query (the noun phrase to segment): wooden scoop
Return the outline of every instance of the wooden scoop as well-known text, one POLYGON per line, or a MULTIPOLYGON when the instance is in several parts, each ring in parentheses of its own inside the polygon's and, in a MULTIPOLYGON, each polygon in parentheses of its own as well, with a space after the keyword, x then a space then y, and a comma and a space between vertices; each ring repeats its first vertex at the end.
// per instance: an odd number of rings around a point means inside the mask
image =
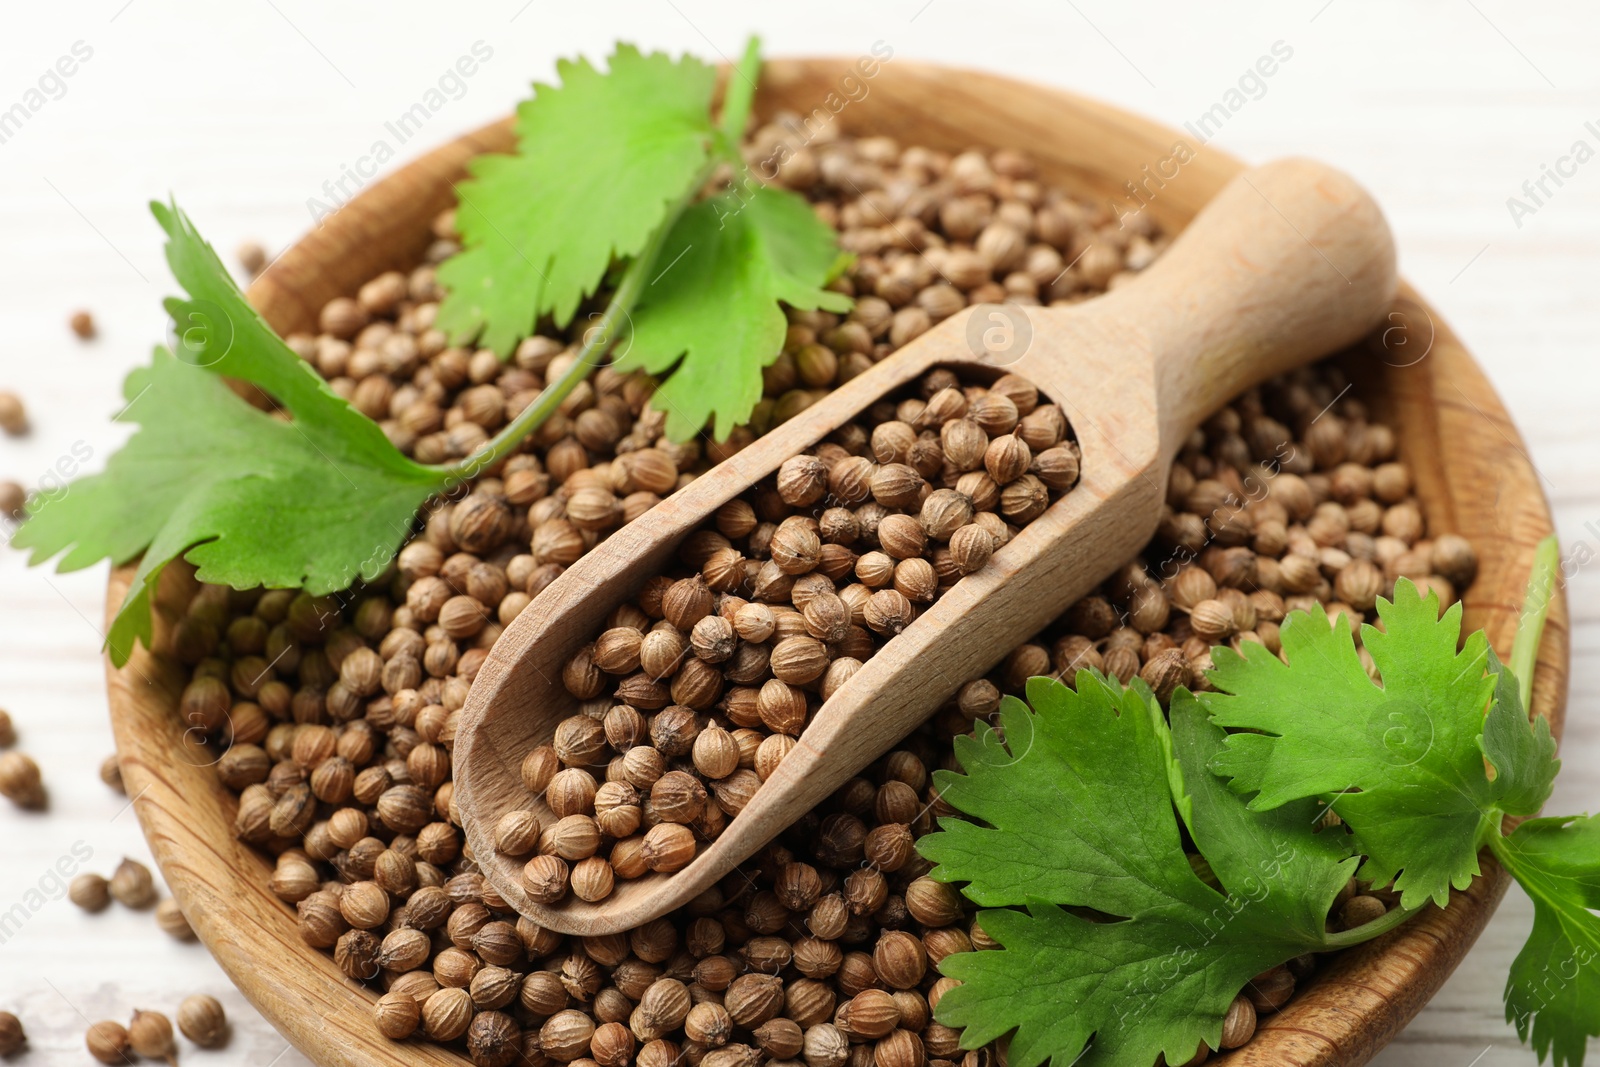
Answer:
POLYGON ((1069 309, 983 305, 959 313, 666 499, 571 566, 507 627, 479 672, 459 721, 454 748, 455 799, 473 856, 499 896, 541 927, 588 936, 628 930, 680 906, 708 888, 912 730, 966 682, 980 676, 1136 553, 1156 529, 1172 460, 1192 431, 1209 415, 1249 386, 1348 345, 1378 323, 1397 291, 1393 238, 1375 202, 1346 175, 1314 162, 1287 159, 1238 175, 1195 219, 1159 260, 1126 287, 1069 309), (494 830, 503 813, 519 809, 538 810, 547 827, 554 816, 521 784, 520 762, 578 707, 561 682, 563 665, 601 630, 609 613, 669 566, 682 540, 735 498, 878 400, 938 366, 964 365, 1020 373, 1063 409, 1082 451, 1082 480, 995 554, 988 566, 958 582, 870 660, 819 710, 797 744, 742 812, 680 872, 619 882, 608 899, 544 906, 529 899, 520 880, 524 861, 495 851, 494 830))

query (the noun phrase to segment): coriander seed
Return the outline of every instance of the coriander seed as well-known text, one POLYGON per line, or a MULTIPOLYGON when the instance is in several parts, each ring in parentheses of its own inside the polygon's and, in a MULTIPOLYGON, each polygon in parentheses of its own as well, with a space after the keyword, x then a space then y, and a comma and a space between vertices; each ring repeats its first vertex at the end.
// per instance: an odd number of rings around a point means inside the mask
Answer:
POLYGON ((562 1062, 570 1062, 583 1056, 590 1051, 591 1041, 597 1027, 589 1016, 579 1011, 568 1009, 557 1012, 545 1021, 539 1031, 539 1048, 552 1058, 562 1062))
POLYGON ((1339 919, 1346 929, 1352 929, 1377 920, 1386 914, 1387 907, 1382 900, 1375 896, 1364 894, 1359 894, 1344 902, 1339 911, 1339 919))
POLYGON ((650 802, 656 816, 665 822, 676 823, 691 823, 699 816, 706 802, 707 794, 704 787, 694 775, 681 771, 670 771, 653 783, 650 792, 650 802))
POLYGON ((176 1064, 176 1048, 172 1023, 163 1013, 148 1011, 136 1010, 127 1029, 128 1045, 138 1055, 145 1058, 166 1060, 169 1064, 176 1064))
POLYGON ((469 994, 465 988, 441 988, 428 997, 422 1006, 420 1018, 422 1027, 430 1038, 442 1042, 455 1040, 465 1033, 473 1018, 473 1005, 469 994))
POLYGON ((850 1043, 843 1031, 829 1023, 820 1023, 806 1029, 803 1038, 802 1051, 807 1067, 843 1067, 850 1055, 850 1043))
POLYGON ((122 905, 136 909, 145 909, 155 902, 157 894, 151 873, 145 865, 129 858, 124 858, 114 872, 109 883, 109 894, 122 905))
POLYGON ((119 758, 113 753, 100 763, 99 774, 101 781, 115 792, 126 796, 119 758))
POLYGON ((94 873, 86 872, 75 877, 68 886, 68 895, 72 903, 85 911, 93 913, 104 910, 110 902, 110 883, 104 877, 94 873))
POLYGON ((738 747, 731 734, 712 723, 696 737, 693 747, 693 760, 697 771, 708 779, 723 779, 737 769, 739 761, 738 747))
POLYGON ((475 1007, 481 1011, 497 1009, 503 1007, 516 997, 521 984, 521 976, 505 967, 489 966, 480 970, 472 979, 468 989, 475 1007))
POLYGON ((467 1031, 467 1047, 469 1056, 477 1067, 508 1067, 522 1055, 522 1031, 513 1018, 501 1012, 492 1010, 479 1013, 472 1020, 467 1031))
POLYGON ((1255 1032, 1257 1023, 1257 1018, 1255 1010, 1249 999, 1241 995, 1235 998, 1228 1010, 1224 1019, 1220 1039, 1221 1048, 1225 1050, 1237 1048, 1248 1042, 1255 1032))
POLYGON ((613 890, 615 873, 612 864, 600 856, 591 856, 578 861, 571 870, 570 888, 574 896, 586 902, 597 902, 609 896, 613 890))
POLYGON ((873 1054, 876 1067, 923 1067, 925 1060, 925 1050, 921 1038, 909 1029, 897 1029, 875 1044, 873 1054))
POLYGON ((543 794, 553 777, 561 768, 560 760, 551 746, 543 745, 532 750, 524 759, 521 765, 521 777, 527 789, 536 796, 543 794))
POLYGON ((521 856, 530 851, 538 842, 542 827, 536 813, 525 810, 506 812, 497 823, 495 833, 497 850, 511 856, 521 856))
POLYGON ((864 621, 873 631, 891 637, 899 634, 914 620, 915 612, 908 598, 897 590, 885 589, 872 594, 864 610, 864 621))
POLYGON ((805 507, 821 499, 827 488, 827 469, 815 456, 803 455, 785 460, 779 469, 777 477, 777 489, 784 502, 794 507, 805 507))
POLYGON ((949 549, 956 564, 962 574, 970 574, 983 568, 990 559, 994 546, 991 536, 980 526, 970 523, 955 530, 949 537, 949 549))
POLYGON ((265 249, 259 242, 252 240, 246 240, 238 245, 235 251, 236 258, 240 265, 249 276, 253 278, 261 273, 267 264, 268 257, 265 249))
POLYGON ((884 1038, 899 1025, 900 1012, 891 995, 880 989, 870 988, 861 991, 840 1008, 837 1017, 837 1025, 846 1033, 859 1038, 871 1040, 884 1038))
POLYGON ((388 894, 373 881, 360 881, 347 886, 339 897, 338 907, 345 921, 353 928, 365 930, 372 929, 382 924, 389 915, 390 905, 388 894))
POLYGON ((416 999, 406 993, 391 991, 379 998, 374 1007, 374 1016, 380 1033, 393 1040, 401 1040, 409 1037, 416 1031, 421 1019, 421 1008, 416 999))
POLYGON ((652 982, 642 994, 636 1014, 639 1025, 634 1027, 634 1033, 638 1034, 641 1027, 648 1031, 670 1032, 683 1024, 692 1005, 692 999, 687 987, 680 981, 667 977, 652 982))
POLYGON ((323 890, 314 892, 298 902, 297 907, 300 934, 307 944, 319 948, 332 948, 349 927, 341 913, 338 901, 331 893, 323 890))
POLYGON ((1443 534, 1434 539, 1431 554, 1431 564, 1434 572, 1448 580, 1456 591, 1465 590, 1477 573, 1478 561, 1472 545, 1464 538, 1454 534, 1443 534))
POLYGON ((158 903, 155 910, 156 923, 167 935, 178 941, 188 942, 196 939, 195 933, 174 898, 168 897, 158 903))
POLYGON ((663 822, 651 828, 644 836, 642 857, 649 870, 659 873, 673 873, 687 865, 694 857, 697 848, 693 832, 687 827, 677 823, 663 822))
POLYGON ((0 389, 0 429, 10 436, 22 436, 28 432, 29 422, 25 408, 21 399, 16 393, 0 389))
POLYGON ((556 903, 566 894, 569 883, 569 870, 566 863, 558 856, 545 855, 535 857, 526 864, 523 871, 523 881, 530 898, 538 903, 551 904, 556 903))
POLYGON ((27 1043, 26 1035, 20 1019, 12 1012, 0 1011, 0 1058, 10 1057, 23 1049, 27 1043))
POLYGON ((1076 484, 1080 471, 1080 462, 1075 447, 1062 446, 1049 448, 1039 453, 1033 461, 1034 472, 1040 481, 1050 489, 1065 490, 1076 484))
POLYGON ((10 750, 0 753, 0 793, 20 808, 38 810, 46 806, 47 798, 38 766, 32 758, 20 751, 10 750))
POLYGON ((176 1018, 178 1029, 190 1040, 204 1048, 218 1048, 225 1044, 228 1036, 228 1024, 222 1004, 214 997, 207 994, 194 994, 184 999, 179 1006, 176 1018))
POLYGON ((133 1057, 130 1053, 130 1037, 127 1029, 117 1022, 107 1020, 96 1023, 90 1026, 86 1034, 86 1045, 92 1056, 102 1064, 113 1065, 124 1064, 133 1062, 133 1057))
POLYGON ((913 919, 925 926, 932 927, 950 926, 958 922, 964 914, 963 903, 959 893, 951 886, 926 877, 922 877, 914 880, 905 888, 904 897, 907 909, 913 919))

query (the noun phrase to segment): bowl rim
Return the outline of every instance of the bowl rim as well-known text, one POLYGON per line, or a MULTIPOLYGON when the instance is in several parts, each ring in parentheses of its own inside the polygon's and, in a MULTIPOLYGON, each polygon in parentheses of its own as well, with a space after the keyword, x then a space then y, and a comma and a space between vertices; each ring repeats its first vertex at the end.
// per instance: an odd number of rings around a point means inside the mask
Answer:
MULTIPOLYGON (((292 913, 267 888, 270 861, 230 833, 236 802, 210 769, 171 757, 183 749, 183 727, 174 713, 183 672, 140 646, 126 669, 106 668, 110 711, 128 793, 159 867, 197 934, 241 991, 289 1041, 319 1065, 407 1062, 460 1066, 464 1061, 457 1048, 383 1039, 370 1022, 376 993, 345 978, 327 952, 302 943, 292 913), (241 868, 260 875, 240 882, 241 868)), ((1508 878, 1485 852, 1482 873, 1444 909, 1430 909, 1383 938, 1342 954, 1302 987, 1284 1010, 1265 1018, 1249 1045, 1211 1060, 1232 1067, 1322 1067, 1364 1063, 1420 1010, 1471 947, 1505 890, 1508 878)), ((1412 407, 1431 399, 1435 420, 1421 432, 1453 441, 1480 417, 1491 422, 1505 446, 1476 468, 1519 487, 1512 502, 1487 510, 1450 477, 1454 462, 1427 456, 1440 487, 1423 503, 1431 524, 1468 533, 1480 552, 1480 579, 1463 596, 1469 628, 1485 627, 1496 649, 1507 652, 1521 597, 1506 598, 1506 578, 1516 567, 1525 576, 1534 545, 1553 528, 1550 512, 1514 425, 1475 361, 1437 313, 1403 281, 1396 314, 1426 317, 1430 331, 1421 373, 1396 374, 1398 360, 1381 360, 1382 395, 1405 395, 1412 407), (1460 399, 1435 395, 1434 385, 1448 380, 1460 399), (1478 514, 1499 511, 1491 527, 1478 514)), ((370 276, 367 249, 403 205, 415 210, 418 196, 444 207, 451 199, 450 181, 474 155, 509 146, 512 120, 507 117, 446 143, 368 187, 289 250, 249 291, 250 300, 282 334, 314 322, 316 310, 306 292, 370 276)), ((959 99, 937 117, 920 116, 961 144, 973 144, 968 123, 1000 98, 1027 114, 1010 128, 1055 129, 1062 121, 1109 138, 1107 150, 1125 163, 1183 139, 1177 130, 1080 94, 963 68, 898 59, 884 62, 875 91, 889 88, 918 102, 891 99, 888 128, 868 106, 836 113, 844 130, 892 132, 945 87, 960 84, 959 99)), ((1564 589, 1558 586, 1535 676, 1534 708, 1560 735, 1566 694, 1569 633, 1564 589)), ((828 57, 768 61, 758 109, 807 93, 817 100, 856 60, 828 57)), ((1183 172, 1194 180, 1150 205, 1158 221, 1177 226, 1186 216, 1186 205, 1206 201, 1244 163, 1214 147, 1205 150, 1183 172)), ((171 623, 186 588, 181 568, 171 567, 156 602, 158 633, 171 623)), ((108 618, 123 599, 134 565, 114 568, 107 585, 108 618)), ((432 235, 392 235, 391 254, 420 253, 432 235)), ((1104 172, 1087 182, 1055 177, 1076 192, 1114 189, 1104 172)))

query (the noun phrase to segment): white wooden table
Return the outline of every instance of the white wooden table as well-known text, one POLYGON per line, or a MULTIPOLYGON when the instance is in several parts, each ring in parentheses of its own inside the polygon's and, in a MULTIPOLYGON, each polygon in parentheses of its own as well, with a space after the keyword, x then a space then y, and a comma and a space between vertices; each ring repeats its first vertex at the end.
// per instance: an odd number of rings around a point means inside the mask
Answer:
MULTIPOLYGON (((907 0, 766 5, 670 0, 589 5, 533 0, 325 5, 306 0, 87 0, 13 10, 0 40, 0 112, 21 101, 31 114, 0 143, 0 384, 25 396, 36 428, 25 440, 0 439, 0 475, 33 483, 76 448, 97 468, 125 433, 109 426, 123 376, 164 334, 160 297, 173 292, 145 201, 174 193, 224 253, 248 236, 282 247, 313 224, 309 202, 384 140, 400 160, 507 111, 533 77, 549 78, 557 55, 602 55, 616 37, 716 58, 735 54, 752 28, 775 54, 859 54, 881 39, 901 55, 979 67, 1086 91, 1179 126, 1205 115, 1277 41, 1293 51, 1269 80, 1245 85, 1214 143, 1254 161, 1289 153, 1314 154, 1352 171, 1379 196, 1397 232, 1406 275, 1453 321, 1503 393, 1544 479, 1566 546, 1600 554, 1600 382, 1591 339, 1600 333, 1600 162, 1588 162, 1534 203, 1521 188, 1583 140, 1600 150, 1600 73, 1591 56, 1598 18, 1578 0, 1531 5, 1501 0, 1285 0, 1227 4, 907 0), (494 52, 403 145, 386 129, 481 40, 494 52), (86 346, 69 336, 64 319, 79 305, 93 309, 102 338, 86 346), (71 77, 38 79, 78 46, 71 77), (1506 200, 1515 194, 1535 209, 1514 219, 1506 200)), ((170 942, 148 917, 117 909, 87 917, 57 896, 50 872, 61 857, 92 849, 86 868, 108 873, 123 854, 149 859, 131 811, 96 779, 97 762, 111 749, 98 655, 105 568, 69 575, 25 569, 17 553, 0 550, 0 706, 10 709, 53 794, 47 818, 0 809, 0 914, 24 902, 26 921, 0 935, 0 1006, 24 1016, 33 1048, 22 1064, 82 1063, 86 1021, 174 1005, 190 991, 221 995, 236 1025, 229 1048, 185 1059, 257 1067, 304 1062, 233 991, 202 948, 170 942)), ((1387 1067, 1493 1067, 1534 1062, 1500 1018, 1503 974, 1531 924, 1531 904, 1514 888, 1485 935, 1438 998, 1376 1062, 1387 1067)), ((1580 568, 1569 586, 1576 630, 1564 769, 1550 810, 1576 813, 1600 804, 1600 566, 1580 568)))

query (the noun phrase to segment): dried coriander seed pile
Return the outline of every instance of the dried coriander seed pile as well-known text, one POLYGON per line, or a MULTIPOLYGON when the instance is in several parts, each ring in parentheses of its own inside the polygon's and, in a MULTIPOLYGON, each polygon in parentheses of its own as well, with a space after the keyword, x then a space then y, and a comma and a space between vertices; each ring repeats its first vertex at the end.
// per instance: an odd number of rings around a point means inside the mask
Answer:
MULTIPOLYGON (((738 871, 677 913, 622 936, 568 939, 518 918, 479 876, 452 816, 449 756, 454 714, 501 627, 596 541, 702 470, 969 302, 1074 302, 1104 290, 1151 262, 1166 238, 1117 227, 1108 213, 1039 183, 1018 153, 947 155, 882 139, 833 139, 827 130, 785 162, 779 179, 806 194, 859 257, 839 284, 858 298, 849 318, 797 312, 751 426, 707 448, 665 441, 645 381, 600 371, 522 451, 476 483, 471 497, 430 514, 424 534, 401 554, 394 577, 348 603, 298 594, 199 587, 168 649, 193 670, 180 711, 226 746, 218 773, 240 796, 238 835, 278 855, 271 888, 298 909, 304 939, 332 953, 345 973, 382 991, 374 1023, 386 1036, 454 1043, 480 1065, 564 1062, 669 1067, 681 1058, 723 1067, 802 1059, 811 1067, 989 1067, 994 1048, 965 1053, 930 1013, 949 983, 936 972, 946 954, 990 945, 956 892, 930 880, 913 844, 945 810, 929 785, 930 770, 950 764, 950 742, 1028 676, 1085 665, 1199 685, 1211 641, 1274 640, 1270 593, 1362 605, 1367 562, 1386 588, 1400 572, 1463 586, 1470 577, 1470 548, 1425 536, 1390 434, 1347 397, 1314 422, 1345 384, 1327 371, 1305 372, 1243 398, 1197 433, 1173 474, 1169 512, 1142 562, 1066 613, 1057 630, 1020 648, 989 678, 968 683, 949 707, 738 871), (1246 482, 1266 459, 1279 475, 1261 502, 1246 482)), ((535 336, 510 363, 448 345, 432 324, 438 294, 432 266, 457 249, 447 215, 422 267, 384 275, 324 309, 321 335, 292 337, 292 345, 412 455, 432 461, 469 453, 570 361, 572 337, 535 336)), ((1228 1046, 1249 1040, 1257 1013, 1281 1006, 1304 971, 1301 962, 1262 978, 1229 1016, 1228 1046)), ((1352 887, 1346 924, 1385 899, 1383 887, 1352 887)), ((791 133, 781 121, 756 132, 749 150, 762 159, 791 133)))
POLYGON ((509 856, 529 855, 522 879, 534 900, 553 905, 571 895, 591 903, 609 897, 617 880, 680 870, 742 810, 793 747, 814 714, 865 662, 962 577, 982 568, 996 551, 1078 479, 1079 455, 1060 409, 1017 375, 1004 375, 986 387, 939 368, 925 375, 902 399, 884 399, 813 451, 784 461, 776 475, 727 505, 683 543, 678 569, 649 579, 637 600, 614 611, 601 632, 565 665, 562 681, 581 709, 557 725, 552 741, 526 754, 523 783, 544 808, 509 812, 496 827, 496 845, 509 856))

